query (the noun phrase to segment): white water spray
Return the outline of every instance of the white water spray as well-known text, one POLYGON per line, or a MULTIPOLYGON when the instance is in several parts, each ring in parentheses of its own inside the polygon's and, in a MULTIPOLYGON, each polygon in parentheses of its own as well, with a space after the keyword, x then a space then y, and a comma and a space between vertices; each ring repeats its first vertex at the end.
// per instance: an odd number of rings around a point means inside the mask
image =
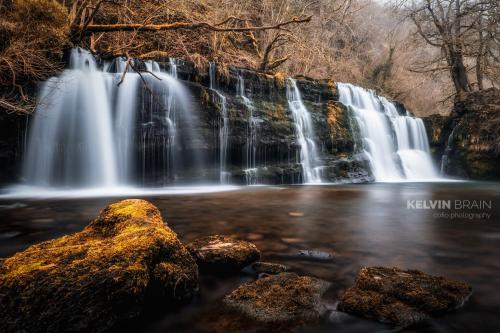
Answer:
MULTIPOLYGON (((140 92, 144 90, 140 75, 129 69, 123 78, 126 62, 121 57, 103 64, 101 69, 91 52, 80 49, 71 50, 69 67, 58 77, 53 77, 43 84, 39 103, 29 131, 29 142, 23 165, 23 174, 26 184, 38 186, 84 188, 94 187, 105 188, 128 185, 133 183, 135 154, 137 150, 137 129, 140 110, 140 92)), ((164 164, 162 169, 158 170, 156 176, 165 181, 167 173, 172 172, 173 148, 176 131, 176 109, 182 110, 188 124, 192 122, 187 91, 175 77, 161 71, 158 63, 149 61, 145 65, 150 74, 142 73, 143 77, 152 93, 143 94, 143 109, 147 111, 147 116, 140 129, 143 146, 143 171, 147 160, 152 165, 164 164), (156 111, 166 115, 164 121, 155 116, 156 111)), ((192 135, 190 127, 186 126, 186 135, 192 135)))
POLYGON ((430 156, 428 140, 423 122, 420 118, 399 115, 395 106, 385 98, 377 96, 372 90, 367 90, 350 84, 338 83, 339 99, 345 105, 353 109, 363 138, 364 151, 368 158, 376 181, 425 180, 437 179, 438 176, 430 156))
POLYGON ((303 179, 304 183, 322 183, 321 174, 322 167, 318 165, 319 162, 316 145, 314 141, 314 131, 310 114, 303 102, 295 80, 291 78, 288 78, 286 88, 287 88, 286 92, 289 108, 292 113, 294 122, 297 139, 300 146, 300 161, 303 171, 303 179))
POLYGON ((220 184, 228 184, 230 180, 231 174, 227 170, 227 153, 228 149, 229 129, 229 119, 227 111, 227 104, 226 97, 216 89, 216 66, 214 62, 209 62, 209 71, 210 89, 216 94, 218 98, 221 115, 219 122, 219 154, 220 176, 220 184))
POLYGON ((258 181, 257 178, 256 156, 257 152, 257 133, 259 124, 262 120, 255 116, 255 107, 251 99, 246 96, 245 85, 243 74, 241 72, 238 76, 237 94, 242 100, 248 112, 248 117, 245 149, 246 153, 246 167, 244 170, 247 185, 256 185, 258 181))
POLYGON ((115 186, 118 182, 117 162, 114 146, 111 108, 109 92, 106 88, 112 81, 113 77, 108 77, 98 70, 95 60, 90 53, 79 49, 71 51, 70 65, 69 69, 63 72, 60 77, 54 77, 45 82, 42 88, 38 105, 30 131, 29 142, 23 169, 23 175, 27 183, 42 186, 77 186, 81 187, 104 186, 115 186))

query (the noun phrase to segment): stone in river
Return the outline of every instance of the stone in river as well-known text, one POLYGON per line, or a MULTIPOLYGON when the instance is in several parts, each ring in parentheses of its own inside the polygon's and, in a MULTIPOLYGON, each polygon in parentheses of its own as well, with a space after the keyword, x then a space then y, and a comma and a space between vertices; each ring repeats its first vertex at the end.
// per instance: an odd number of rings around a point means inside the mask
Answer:
POLYGON ((248 265, 260 259, 260 252, 255 245, 249 242, 236 239, 228 236, 220 235, 215 235, 197 239, 185 246, 197 261, 200 268, 207 270, 218 272, 235 272, 239 271, 248 265))
POLYGON ((304 324, 318 321, 320 317, 326 310, 321 300, 322 296, 329 287, 330 283, 313 277, 305 276, 300 276, 294 273, 280 273, 282 274, 268 276, 249 283, 245 283, 224 298, 224 302, 227 306, 240 312, 252 320, 256 321, 264 325, 272 323, 287 323, 293 326, 299 326, 304 324))
POLYGON ((264 262, 260 262, 260 261, 254 263, 250 265, 251 271, 258 273, 273 274, 277 274, 285 272, 288 270, 287 266, 280 264, 276 263, 264 262))
POLYGON ((170 306, 189 299, 198 289, 198 272, 196 263, 171 229, 165 225, 157 208, 145 200, 124 200, 108 206, 83 231, 35 245, 9 258, 0 260, 0 312, 2 316, 0 331, 5 332, 21 331, 32 332, 36 331, 57 332, 75 331, 96 332, 107 330, 143 314, 146 305, 159 304, 163 307, 170 306))
POLYGON ((399 326, 407 326, 418 323, 430 317, 446 313, 462 307, 472 293, 471 287, 463 282, 447 279, 443 277, 429 275, 415 270, 409 270, 405 271, 398 268, 374 267, 365 267, 359 271, 354 285, 345 291, 338 306, 338 310, 384 323, 389 323, 399 326))

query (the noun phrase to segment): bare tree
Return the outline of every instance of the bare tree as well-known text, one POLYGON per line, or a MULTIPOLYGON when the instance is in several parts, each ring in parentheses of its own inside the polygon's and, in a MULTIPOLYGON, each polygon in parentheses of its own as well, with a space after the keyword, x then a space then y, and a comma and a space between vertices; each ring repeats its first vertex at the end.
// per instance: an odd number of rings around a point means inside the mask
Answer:
POLYGON ((498 61, 494 54, 499 51, 493 49, 493 42, 498 40, 498 34, 494 30, 498 29, 498 10, 499 6, 497 0, 420 0, 422 1, 403 2, 404 7, 415 26, 418 34, 427 44, 439 48, 441 55, 432 61, 430 71, 448 70, 457 94, 473 90, 474 86, 468 73, 471 67, 467 65, 474 58, 476 75, 476 86, 479 90, 484 88, 483 80, 484 70, 483 65, 491 58, 498 61))

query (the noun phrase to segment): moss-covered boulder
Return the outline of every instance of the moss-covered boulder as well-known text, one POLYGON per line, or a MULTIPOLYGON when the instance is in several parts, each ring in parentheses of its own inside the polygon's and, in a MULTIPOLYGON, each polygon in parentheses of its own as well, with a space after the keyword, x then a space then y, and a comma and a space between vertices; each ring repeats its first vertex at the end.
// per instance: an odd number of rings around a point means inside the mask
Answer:
POLYGON ((191 297, 197 290, 197 265, 175 233, 165 225, 157 208, 145 200, 125 200, 108 206, 82 232, 37 244, 0 262, 0 311, 1 315, 0 331, 52 332, 73 331, 99 332, 143 314, 146 305, 151 304, 166 308, 191 297))
POLYGON ((330 285, 328 282, 316 278, 305 276, 300 276, 294 273, 283 273, 276 275, 272 275, 259 279, 254 282, 243 284, 224 298, 224 303, 228 306, 241 312, 252 320, 256 321, 263 325, 280 322, 287 323, 292 326, 296 326, 317 321, 325 309, 321 302, 321 298, 330 285))
POLYGON ((345 312, 370 319, 399 326, 408 326, 422 321, 431 316, 438 315, 461 308, 468 299, 472 291, 471 287, 465 283, 447 279, 443 277, 429 275, 415 270, 409 270, 405 271, 397 268, 375 267, 366 267, 361 269, 353 286, 346 290, 341 299, 338 309, 345 312))
POLYGON ((198 239, 186 245, 187 248, 198 263, 201 268, 209 271, 226 273, 239 271, 248 265, 260 259, 260 252, 255 245, 249 242, 235 239, 231 237, 222 235, 215 235, 198 239))

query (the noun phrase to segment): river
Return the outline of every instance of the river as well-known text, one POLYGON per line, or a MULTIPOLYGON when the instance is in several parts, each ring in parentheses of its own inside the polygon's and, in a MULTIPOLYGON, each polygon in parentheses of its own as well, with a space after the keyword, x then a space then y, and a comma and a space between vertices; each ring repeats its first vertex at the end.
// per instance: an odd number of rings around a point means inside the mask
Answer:
MULTIPOLYGON (((316 276, 331 282, 332 286, 324 298, 332 310, 343 290, 351 284, 361 266, 381 265, 415 269, 468 282, 474 291, 469 303, 461 310, 436 319, 424 327, 407 329, 403 332, 500 332, 500 246, 500 185, 495 183, 461 182, 443 183, 380 183, 360 185, 262 186, 241 187, 219 192, 205 193, 160 194, 141 196, 158 206, 168 224, 179 236, 182 242, 188 242, 198 237, 215 234, 227 234, 251 241, 262 251, 263 260, 285 264, 298 273, 316 276), (418 209, 414 203, 419 202, 451 201, 451 209, 418 209), (467 201, 487 204, 481 209, 455 209, 456 199, 462 204, 467 201), (320 258, 297 255, 302 250, 316 250, 320 258), (334 254, 331 258, 321 258, 322 253, 334 254)), ((28 199, 1 197, 0 202, 0 257, 9 256, 35 243, 79 231, 107 204, 119 200, 120 194, 112 197, 63 197, 28 199)), ((178 330, 198 332, 208 330, 221 298, 244 281, 251 281, 251 276, 244 274, 232 277, 201 276, 200 294, 192 303, 176 313, 142 321, 138 325, 143 332, 160 332, 178 330)), ((341 332, 394 332, 392 327, 332 311, 318 326, 304 328, 300 331, 341 332)))

